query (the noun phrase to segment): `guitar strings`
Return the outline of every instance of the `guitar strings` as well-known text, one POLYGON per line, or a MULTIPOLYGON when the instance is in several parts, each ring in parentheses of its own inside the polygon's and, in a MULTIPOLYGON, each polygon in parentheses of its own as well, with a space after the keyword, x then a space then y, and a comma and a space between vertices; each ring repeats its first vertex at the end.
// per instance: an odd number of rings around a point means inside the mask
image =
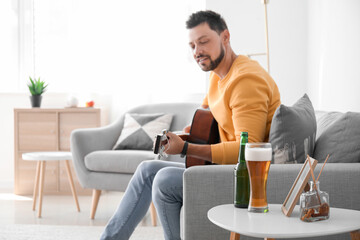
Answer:
POLYGON ((161 145, 159 153, 159 157, 167 158, 168 156, 169 155, 165 152, 169 149, 170 149, 170 143, 167 138, 167 144, 165 145, 167 145, 166 150, 164 145, 161 145))

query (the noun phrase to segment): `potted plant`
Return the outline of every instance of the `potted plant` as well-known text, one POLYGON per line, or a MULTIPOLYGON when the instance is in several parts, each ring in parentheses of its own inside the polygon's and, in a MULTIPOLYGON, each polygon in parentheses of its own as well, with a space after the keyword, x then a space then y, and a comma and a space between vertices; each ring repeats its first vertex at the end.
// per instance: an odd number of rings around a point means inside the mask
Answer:
POLYGON ((30 82, 28 83, 28 87, 29 89, 31 94, 30 98, 32 107, 40 107, 41 103, 42 96, 41 95, 45 92, 47 85, 45 85, 45 82, 40 80, 40 76, 37 81, 35 77, 34 80, 30 77, 29 76, 30 82))

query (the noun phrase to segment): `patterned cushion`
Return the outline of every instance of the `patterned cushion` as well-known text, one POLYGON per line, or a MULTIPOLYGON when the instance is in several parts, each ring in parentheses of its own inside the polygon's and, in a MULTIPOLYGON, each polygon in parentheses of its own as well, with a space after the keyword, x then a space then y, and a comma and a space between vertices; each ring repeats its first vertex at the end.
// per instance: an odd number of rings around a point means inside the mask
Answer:
POLYGON ((281 104, 274 114, 270 131, 269 139, 272 145, 273 151, 273 163, 303 163, 305 160, 307 155, 313 156, 314 147, 315 145, 316 131, 317 127, 316 122, 315 111, 309 98, 306 93, 302 98, 300 98, 292 107, 281 104))
POLYGON ((112 150, 123 150, 127 149, 140 150, 151 150, 153 146, 153 141, 156 135, 160 133, 164 129, 169 129, 172 121, 173 115, 171 114, 158 113, 150 114, 126 113, 124 121, 124 126, 118 140, 112 150))

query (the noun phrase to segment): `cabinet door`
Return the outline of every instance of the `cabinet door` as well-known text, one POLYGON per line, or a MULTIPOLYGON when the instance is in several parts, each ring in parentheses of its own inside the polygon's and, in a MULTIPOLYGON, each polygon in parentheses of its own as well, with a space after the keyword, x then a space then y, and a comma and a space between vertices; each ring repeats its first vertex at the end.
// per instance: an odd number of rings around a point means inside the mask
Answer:
POLYGON ((26 152, 27 151, 53 151, 57 149, 57 124, 56 113, 42 113, 38 112, 34 113, 28 112, 18 112, 18 150, 26 152))
POLYGON ((83 128, 90 128, 97 127, 98 125, 98 117, 99 115, 95 112, 77 112, 73 113, 69 112, 61 112, 59 118, 60 127, 59 125, 60 132, 59 137, 60 137, 59 148, 60 151, 69 151, 70 149, 70 137, 71 133, 74 129, 83 128))

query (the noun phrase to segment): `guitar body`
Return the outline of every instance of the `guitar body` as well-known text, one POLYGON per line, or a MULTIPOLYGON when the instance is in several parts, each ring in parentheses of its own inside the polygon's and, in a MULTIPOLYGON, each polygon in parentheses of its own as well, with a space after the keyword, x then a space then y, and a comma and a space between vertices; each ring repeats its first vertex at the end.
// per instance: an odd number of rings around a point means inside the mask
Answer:
MULTIPOLYGON (((218 125, 212 114, 210 110, 198 109, 195 113, 193 118, 189 135, 186 135, 185 140, 190 143, 199 144, 212 144, 219 143, 220 139, 218 129, 218 125)), ((208 165, 212 164, 211 162, 201 159, 193 157, 186 157, 185 164, 186 168, 197 165, 208 165)))
MULTIPOLYGON (((210 110, 198 109, 195 113, 192 122, 191 126, 190 133, 186 133, 176 134, 183 140, 195 144, 212 144, 219 143, 220 139, 218 129, 218 125, 212 114, 210 110)), ((159 154, 161 155, 164 150, 163 147, 167 141, 166 134, 167 130, 163 130, 162 134, 158 134, 155 138, 155 144, 153 150, 155 154, 159 154)), ((197 165, 208 165, 212 164, 212 162, 201 159, 195 157, 191 157, 187 156, 185 162, 186 168, 197 165)))

